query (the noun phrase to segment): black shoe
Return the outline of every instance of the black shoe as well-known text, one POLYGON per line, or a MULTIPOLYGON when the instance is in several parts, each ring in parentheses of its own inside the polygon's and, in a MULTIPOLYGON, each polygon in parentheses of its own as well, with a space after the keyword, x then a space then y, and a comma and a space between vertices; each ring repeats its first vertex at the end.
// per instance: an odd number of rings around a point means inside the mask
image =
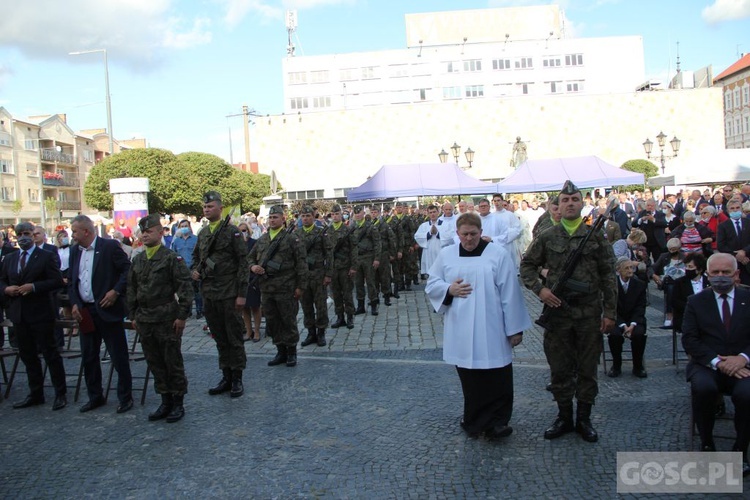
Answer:
POLYGON ((134 404, 133 398, 129 398, 128 400, 119 404, 116 409, 116 413, 120 414, 128 411, 132 409, 134 404))
POLYGON ((371 305, 371 315, 376 316, 379 314, 378 309, 378 304, 374 303, 372 304, 371 305))
POLYGON ((13 409, 22 409, 30 407, 44 404, 45 400, 43 396, 36 397, 28 395, 24 400, 13 404, 13 409))
POLYGON ((621 374, 621 369, 613 366, 607 373, 607 376, 613 378, 619 377, 621 374))
POLYGON ((318 328, 317 339, 317 346, 322 347, 326 346, 327 343, 325 337, 325 329, 321 328, 319 330, 318 328))
POLYGON ((310 332, 305 339, 301 342, 301 347, 305 347, 309 345, 317 343, 317 335, 314 333, 315 329, 310 329, 310 332))
POLYGON ((576 420, 576 431, 586 442, 596 442, 598 439, 598 434, 591 424, 590 417, 592 408, 592 404, 580 402, 578 402, 576 420))
POLYGON ((364 305, 364 301, 358 303, 358 306, 354 313, 354 315, 357 315, 366 314, 366 311, 364 305))
POLYGON ((174 397, 174 405, 172 409, 166 418, 166 422, 171 423, 177 422, 183 418, 185 414, 185 412, 183 404, 184 400, 184 396, 180 395, 174 397))
POLYGON ((633 368, 632 372, 635 377, 642 378, 647 378, 648 376, 646 370, 642 367, 638 368, 633 368))
POLYGON ((490 440, 493 440, 506 437, 511 435, 513 431, 512 427, 505 425, 497 425, 490 429, 485 432, 485 437, 490 440))
POLYGON ((390 299, 390 294, 389 296, 388 294, 384 296, 384 304, 387 306, 391 306, 392 304, 391 300, 390 299))
POLYGON ((545 430, 544 434, 544 438, 550 440, 555 439, 565 434, 573 431, 574 427, 572 419, 565 419, 558 415, 558 416, 551 426, 545 430))
POLYGON ((331 323, 331 328, 336 329, 346 325, 346 322, 343 315, 339 316, 337 316, 337 320, 332 325, 331 323))
POLYGON ((716 451, 715 444, 712 442, 708 443, 701 443, 700 451, 703 452, 712 452, 716 451))
POLYGON ((551 382, 550 382, 545 386, 545 390, 552 392, 552 390, 553 386, 551 382))
POLYGON ((162 404, 153 412, 148 415, 148 421, 155 421, 163 419, 167 417, 172 410, 173 404, 173 399, 171 394, 161 394, 162 404))
POLYGON ((107 402, 102 398, 90 400, 82 406, 81 406, 79 410, 81 413, 85 413, 89 411, 93 410, 104 405, 107 402))
POLYGON ((297 364, 297 353, 296 346, 287 346, 286 365, 288 367, 295 367, 297 364))
POLYGON ((726 406, 724 402, 722 397, 721 401, 717 403, 715 413, 715 417, 722 417, 726 412, 726 406))
POLYGON ((286 346, 280 345, 277 348, 277 353, 275 357, 266 364, 269 366, 277 366, 286 363, 287 359, 287 350, 286 346))
POLYGON ((394 284, 393 287, 393 292, 392 294, 393 298, 398 299, 400 298, 400 296, 398 292, 399 291, 399 287, 398 286, 394 284))
POLYGON ((346 325, 348 329, 353 329, 354 327, 353 315, 347 315, 347 321, 346 325))
POLYGON ((234 370, 232 373, 232 379, 231 384, 230 397, 235 398, 242 396, 244 393, 244 388, 242 380, 242 370, 234 370))
POLYGON ((221 394, 230 390, 231 388, 231 370, 223 370, 223 376, 216 386, 213 387, 208 390, 209 395, 216 395, 221 394))
MULTIPOLYGON (((398 284, 397 289, 399 291, 404 291, 405 289, 405 285, 403 283, 399 283, 401 284, 398 284)), ((393 294, 396 296, 397 296, 397 294, 393 294)))
POLYGON ((67 405, 67 399, 65 394, 61 394, 61 395, 56 396, 54 402, 52 406, 52 410, 55 411, 65 408, 67 405))

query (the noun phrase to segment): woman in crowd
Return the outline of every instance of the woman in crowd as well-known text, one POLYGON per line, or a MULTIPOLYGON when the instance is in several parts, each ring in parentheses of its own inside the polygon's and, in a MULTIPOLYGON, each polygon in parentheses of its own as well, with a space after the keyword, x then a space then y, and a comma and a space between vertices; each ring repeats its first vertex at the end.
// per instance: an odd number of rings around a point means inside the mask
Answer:
POLYGON ((728 216, 722 211, 717 211, 715 207, 707 204, 701 205, 701 219, 698 224, 706 227, 712 232, 713 240, 710 245, 711 249, 711 253, 715 252, 717 247, 717 242, 715 237, 718 233, 718 225, 727 220, 728 220, 728 216))
POLYGON ((636 275, 643 282, 648 283, 653 272, 652 267, 652 263, 648 255, 648 251, 644 246, 647 240, 645 232, 639 229, 635 228, 630 233, 626 239, 617 241, 612 245, 615 258, 626 257, 637 264, 636 275))
MULTIPOLYGON (((245 306, 242 311, 242 316, 245 327, 245 335, 243 338, 245 342, 249 341, 260 342, 261 308, 261 303, 260 290, 256 282, 255 284, 248 284, 245 306)), ((257 241, 252 235, 252 230, 247 222, 242 222, 237 226, 240 230, 242 237, 246 243, 248 252, 251 250, 257 241)))
POLYGON ((694 212, 690 211, 686 211, 683 215, 683 224, 679 226, 672 232, 671 237, 680 239, 683 253, 687 254, 692 253, 701 253, 705 256, 711 254, 711 244, 714 239, 714 234, 704 225, 696 224, 696 217, 694 212))
POLYGON ((509 436, 513 431, 509 425, 513 404, 512 348, 521 342, 523 330, 532 326, 523 298, 513 257, 501 245, 493 245, 481 239, 481 219, 476 213, 465 213, 457 218, 456 229, 460 244, 444 247, 429 271, 429 277, 425 290, 434 309, 444 315, 444 361, 455 365, 461 382, 464 398, 464 410, 461 425, 469 436, 476 437, 483 433, 489 440, 509 436))
POLYGON ((665 229, 665 234, 670 235, 681 223, 680 218, 676 216, 673 212, 673 207, 671 203, 664 201, 661 206, 664 213, 668 225, 665 229))
POLYGON ((672 300, 675 281, 685 275, 684 255, 681 251, 681 241, 677 238, 673 238, 667 241, 667 252, 661 254, 653 266, 654 275, 652 277, 658 288, 664 292, 664 308, 665 318, 663 328, 671 328, 673 323, 673 317, 672 300))

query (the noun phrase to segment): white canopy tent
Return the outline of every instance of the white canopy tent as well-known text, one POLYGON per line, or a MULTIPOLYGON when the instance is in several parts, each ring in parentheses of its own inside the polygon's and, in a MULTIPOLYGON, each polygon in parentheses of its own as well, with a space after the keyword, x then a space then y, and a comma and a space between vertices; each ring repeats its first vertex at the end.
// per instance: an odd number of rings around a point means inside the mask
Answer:
POLYGON ((706 152, 701 154, 683 158, 678 157, 668 163, 668 168, 673 173, 649 178, 647 183, 651 186, 679 186, 750 182, 750 149, 724 149, 716 151, 706 152))

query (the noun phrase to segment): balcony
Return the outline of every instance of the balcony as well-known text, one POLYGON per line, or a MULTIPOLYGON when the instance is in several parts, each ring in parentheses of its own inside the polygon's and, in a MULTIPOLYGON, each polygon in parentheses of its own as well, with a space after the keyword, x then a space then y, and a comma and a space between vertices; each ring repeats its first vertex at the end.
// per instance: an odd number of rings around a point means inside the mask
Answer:
POLYGON ((53 148, 45 148, 41 150, 41 155, 42 161, 63 163, 72 165, 76 164, 74 155, 64 153, 60 152, 53 148))
POLYGON ((57 173, 44 171, 42 181, 43 186, 70 188, 80 188, 81 184, 79 175, 70 173, 57 173))
POLYGON ((68 200, 64 201, 58 201, 57 204, 59 210, 72 211, 80 211, 82 206, 80 200, 68 200))

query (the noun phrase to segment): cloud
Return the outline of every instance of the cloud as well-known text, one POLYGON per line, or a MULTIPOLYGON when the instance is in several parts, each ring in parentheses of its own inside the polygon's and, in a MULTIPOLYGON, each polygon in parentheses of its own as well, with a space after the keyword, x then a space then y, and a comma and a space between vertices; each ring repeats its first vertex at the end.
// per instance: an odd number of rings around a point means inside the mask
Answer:
POLYGON ((210 42, 209 22, 202 18, 184 21, 173 14, 174 0, 68 0, 64 2, 57 0, 37 0, 33 2, 17 2, 12 9, 5 9, 0 19, 0 45, 14 47, 29 57, 45 59, 67 57, 68 52, 91 49, 106 48, 111 58, 134 67, 148 66, 162 57, 166 51, 184 48, 210 42))
MULTIPOLYGON (((355 4, 358 0, 283 0, 279 1, 253 0, 216 0, 223 6, 224 14, 224 20, 228 26, 234 27, 241 23, 247 15, 255 14, 265 22, 274 21, 283 19, 286 10, 308 10, 324 6, 350 4, 355 4)), ((527 0, 531 2, 536 0, 527 0)))
POLYGON ((750 17, 750 0, 714 0, 713 4, 704 8, 701 14, 704 21, 710 24, 720 23, 724 21, 738 20, 750 17))

